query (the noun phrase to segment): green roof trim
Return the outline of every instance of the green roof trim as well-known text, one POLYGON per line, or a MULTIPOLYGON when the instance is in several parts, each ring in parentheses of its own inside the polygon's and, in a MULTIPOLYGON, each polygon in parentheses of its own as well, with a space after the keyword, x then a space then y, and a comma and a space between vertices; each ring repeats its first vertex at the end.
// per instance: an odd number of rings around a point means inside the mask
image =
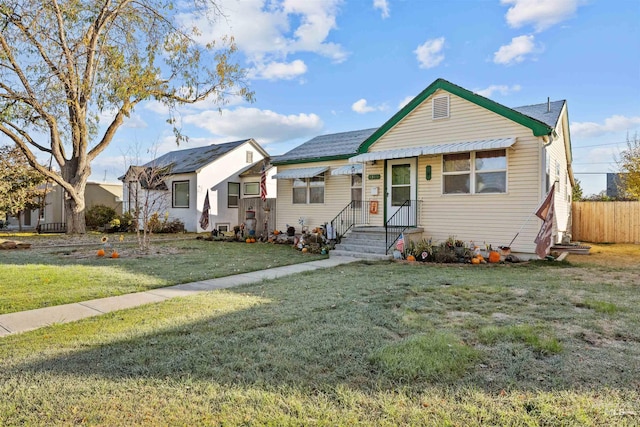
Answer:
POLYGON ((535 136, 540 136, 549 135, 553 130, 553 128, 542 122, 525 115, 505 106, 454 84, 446 80, 439 78, 430 85, 393 116, 360 145, 358 149, 358 154, 366 153, 373 144, 406 116, 421 104, 430 96, 438 90, 441 89, 457 96, 495 113, 524 126, 531 129, 535 136))
POLYGON ((297 159, 279 162, 276 160, 272 160, 271 164, 275 166, 282 165, 296 164, 305 163, 311 163, 324 161, 337 160, 349 159, 355 155, 355 154, 345 154, 332 156, 314 157, 316 158, 297 159))

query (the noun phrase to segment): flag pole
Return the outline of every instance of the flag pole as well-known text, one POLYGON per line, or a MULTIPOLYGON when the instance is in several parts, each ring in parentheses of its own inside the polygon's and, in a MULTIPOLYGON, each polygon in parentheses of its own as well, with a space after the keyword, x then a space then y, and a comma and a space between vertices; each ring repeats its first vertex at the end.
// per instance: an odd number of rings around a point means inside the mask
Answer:
POLYGON ((536 212, 532 212, 527 218, 513 238, 508 246, 510 248, 520 233, 524 228, 531 218, 535 213, 536 212))
POLYGON ((511 247, 513 243, 524 228, 526 224, 530 221, 531 217, 535 214, 537 215, 540 210, 540 209, 545 203, 550 194, 552 194, 555 190, 555 182, 549 190, 544 200, 543 200, 535 211, 529 214, 529 215, 525 221, 522 225, 519 230, 511 241, 508 247, 511 247))

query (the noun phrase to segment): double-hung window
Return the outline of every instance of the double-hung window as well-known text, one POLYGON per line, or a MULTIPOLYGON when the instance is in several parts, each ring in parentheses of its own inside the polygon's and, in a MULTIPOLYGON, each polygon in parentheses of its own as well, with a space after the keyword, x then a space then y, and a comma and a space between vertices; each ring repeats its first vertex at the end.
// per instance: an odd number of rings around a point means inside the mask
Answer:
POLYGON ((189 208, 189 181, 174 181, 172 184, 173 188, 172 201, 172 208, 189 208))
POLYGON ((228 182, 228 208, 234 208, 238 207, 239 203, 240 195, 240 183, 232 182, 228 182))
POLYGON ((449 194, 506 193, 507 162, 505 149, 488 151, 450 154, 443 156, 443 194, 449 194))
POLYGON ((324 189, 325 185, 324 180, 324 175, 314 176, 316 177, 293 179, 293 204, 319 204, 324 203, 324 189))
POLYGON ((252 196, 259 195, 260 193, 259 182, 245 182, 244 185, 244 195, 247 196, 252 196))

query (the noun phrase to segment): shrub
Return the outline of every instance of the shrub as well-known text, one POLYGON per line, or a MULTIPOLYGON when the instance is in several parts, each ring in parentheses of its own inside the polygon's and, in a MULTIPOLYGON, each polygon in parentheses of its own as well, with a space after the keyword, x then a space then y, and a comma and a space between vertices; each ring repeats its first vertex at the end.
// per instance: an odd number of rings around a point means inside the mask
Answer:
POLYGON ((99 227, 103 227, 109 223, 113 219, 118 217, 117 212, 113 208, 103 205, 95 205, 86 211, 85 216, 86 226, 91 229, 96 229, 99 227))
POLYGON ((184 232, 184 223, 178 219, 168 220, 168 214, 163 217, 165 218, 161 220, 158 213, 153 213, 150 218, 147 225, 149 230, 153 233, 173 233, 184 232))
POLYGON ((452 245, 450 247, 446 241, 438 247, 434 254, 434 260, 439 263, 453 263, 458 262, 458 257, 455 252, 452 245))

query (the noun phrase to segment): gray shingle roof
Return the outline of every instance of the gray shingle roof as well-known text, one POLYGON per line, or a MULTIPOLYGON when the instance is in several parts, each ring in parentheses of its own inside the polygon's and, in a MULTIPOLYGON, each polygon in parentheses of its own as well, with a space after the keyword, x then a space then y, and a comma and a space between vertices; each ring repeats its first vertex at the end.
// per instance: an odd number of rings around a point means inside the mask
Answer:
MULTIPOLYGON (((276 164, 289 163, 293 163, 301 161, 312 161, 322 158, 340 156, 350 157, 357 154, 359 146, 377 130, 377 128, 368 129, 318 136, 294 148, 281 156, 272 157, 272 163, 276 164)), ((513 110, 528 117, 538 121, 550 127, 555 128, 560 117, 561 111, 565 104, 566 100, 560 100, 551 102, 511 108, 513 110)))
POLYGON ((512 108, 514 110, 520 113, 537 120, 555 129, 563 107, 566 101, 564 100, 550 102, 549 105, 545 103, 531 105, 512 108), (548 107, 550 107, 549 112, 548 107))
POLYGON ((212 162, 228 152, 250 140, 243 140, 212 145, 169 152, 160 157, 145 164, 143 167, 169 167, 169 174, 187 173, 194 172, 212 162))
POLYGON ((274 164, 313 159, 325 157, 344 156, 346 157, 357 154, 358 146, 375 132, 376 128, 338 133, 318 136, 300 145, 280 156, 271 158, 274 164))

